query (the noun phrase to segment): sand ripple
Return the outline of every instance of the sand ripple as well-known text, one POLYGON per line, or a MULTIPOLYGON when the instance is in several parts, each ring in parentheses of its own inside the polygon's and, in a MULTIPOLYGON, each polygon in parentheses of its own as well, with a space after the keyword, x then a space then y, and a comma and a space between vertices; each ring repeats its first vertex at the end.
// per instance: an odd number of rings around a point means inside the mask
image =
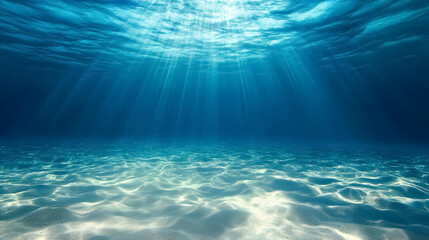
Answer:
POLYGON ((0 239, 7 239, 264 239, 425 239, 429 234, 429 181, 428 154, 416 151, 395 152, 383 150, 358 150, 351 148, 296 148, 226 145, 207 145, 173 146, 158 144, 138 144, 88 145, 51 146, 0 146, 0 239))

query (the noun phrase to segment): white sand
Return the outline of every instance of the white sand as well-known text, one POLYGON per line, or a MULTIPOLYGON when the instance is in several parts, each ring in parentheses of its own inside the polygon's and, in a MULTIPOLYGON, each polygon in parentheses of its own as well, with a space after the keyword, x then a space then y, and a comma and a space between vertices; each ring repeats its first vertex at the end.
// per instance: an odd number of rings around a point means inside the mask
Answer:
POLYGON ((3 148, 1 157, 10 159, 2 162, 0 194, 0 239, 175 239, 394 239, 419 239, 429 232, 428 195, 428 169, 420 162, 404 165, 391 159, 380 159, 368 152, 338 154, 322 149, 315 157, 310 150, 285 150, 273 148, 249 148, 218 146, 181 147, 156 146, 88 147, 80 146, 56 148, 3 148))

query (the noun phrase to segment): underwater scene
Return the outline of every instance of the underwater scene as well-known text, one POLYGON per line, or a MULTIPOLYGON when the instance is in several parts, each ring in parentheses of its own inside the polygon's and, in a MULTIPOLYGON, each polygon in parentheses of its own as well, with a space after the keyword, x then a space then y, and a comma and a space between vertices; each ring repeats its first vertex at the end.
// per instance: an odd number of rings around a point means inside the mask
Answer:
POLYGON ((429 0, 65 0, 1 0, 0 5, 0 239, 45 240, 125 240, 129 239, 156 240, 251 240, 313 240, 429 240, 429 0))

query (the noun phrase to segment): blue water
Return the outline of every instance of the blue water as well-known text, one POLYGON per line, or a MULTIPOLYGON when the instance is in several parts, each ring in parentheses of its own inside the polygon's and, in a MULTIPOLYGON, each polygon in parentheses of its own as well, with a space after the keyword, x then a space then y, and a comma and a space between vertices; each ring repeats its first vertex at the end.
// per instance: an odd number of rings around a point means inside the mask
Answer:
POLYGON ((419 0, 96 0, 0 0, 0 239, 296 239, 426 239, 429 234, 429 181, 428 177, 429 109, 429 0, 419 0))
POLYGON ((262 139, 269 140, 355 142, 393 142, 414 143, 429 142, 429 91, 427 63, 429 59, 429 2, 425 0, 394 1, 390 0, 267 0, 152 1, 140 0, 51 1, 47 0, 31 1, 3 0, 0 4, 0 103, 0 130, 3 137, 104 137, 145 138, 262 139))

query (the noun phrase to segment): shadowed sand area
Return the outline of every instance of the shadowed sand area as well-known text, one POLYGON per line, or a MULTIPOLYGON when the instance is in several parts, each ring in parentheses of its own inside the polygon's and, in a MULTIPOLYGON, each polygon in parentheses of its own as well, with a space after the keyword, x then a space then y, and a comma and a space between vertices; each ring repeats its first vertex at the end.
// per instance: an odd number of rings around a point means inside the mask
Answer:
POLYGON ((55 146, 7 145, 0 146, 0 239, 89 239, 94 240, 117 239, 369 239, 425 239, 429 234, 429 185, 428 154, 413 150, 393 154, 386 150, 346 148, 295 148, 229 145, 182 145, 152 144, 82 145, 55 146))

